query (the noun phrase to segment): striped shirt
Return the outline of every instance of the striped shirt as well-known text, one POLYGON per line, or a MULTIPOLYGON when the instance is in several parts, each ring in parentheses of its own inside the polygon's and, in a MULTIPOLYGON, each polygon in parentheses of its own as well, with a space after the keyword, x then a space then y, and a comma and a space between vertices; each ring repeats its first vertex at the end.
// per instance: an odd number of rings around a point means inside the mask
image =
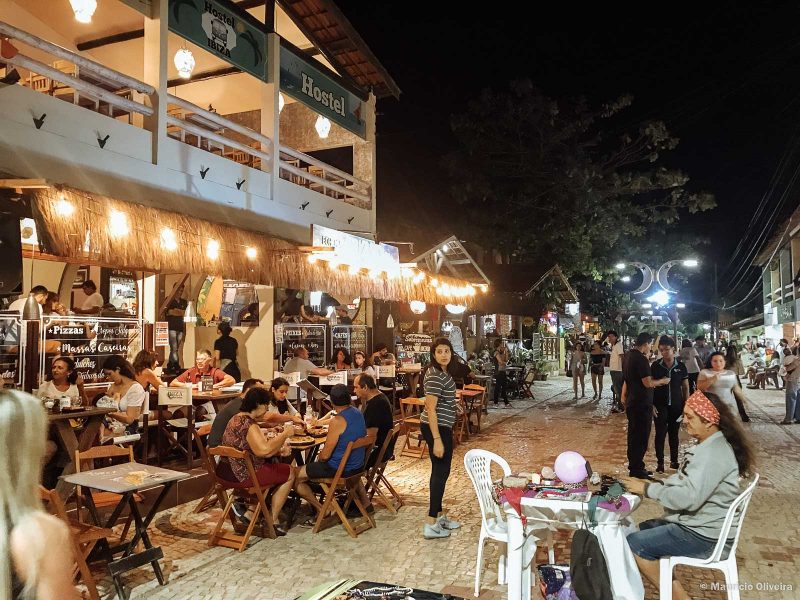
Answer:
MULTIPOLYGON (((452 377, 447 373, 432 367, 427 370, 424 382, 424 390, 426 396, 433 396, 437 397, 436 412, 438 427, 442 427, 453 428, 456 420, 456 384, 452 377)), ((429 424, 427 408, 422 411, 421 419, 421 423, 429 424)))

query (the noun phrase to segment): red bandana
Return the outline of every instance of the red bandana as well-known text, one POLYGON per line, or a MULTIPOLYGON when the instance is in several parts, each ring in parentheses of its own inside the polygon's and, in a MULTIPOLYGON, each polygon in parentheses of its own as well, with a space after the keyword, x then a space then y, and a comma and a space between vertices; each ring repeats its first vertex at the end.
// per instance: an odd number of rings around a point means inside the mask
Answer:
POLYGON ((686 406, 694 411, 698 415, 706 421, 718 426, 720 420, 720 414, 708 397, 704 395, 701 391, 697 390, 689 397, 686 403, 686 406))

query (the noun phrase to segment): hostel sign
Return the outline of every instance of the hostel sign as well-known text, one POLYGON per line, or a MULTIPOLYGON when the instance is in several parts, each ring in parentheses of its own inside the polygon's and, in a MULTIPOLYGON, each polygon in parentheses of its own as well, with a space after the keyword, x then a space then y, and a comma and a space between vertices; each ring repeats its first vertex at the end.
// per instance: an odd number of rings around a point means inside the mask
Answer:
POLYGON ((266 34, 252 23, 236 9, 215 0, 169 0, 169 30, 189 41, 202 47, 231 64, 253 75, 262 80, 266 80, 266 34))
POLYGON ((327 118, 363 138, 366 133, 366 124, 364 120, 364 103, 360 98, 310 63, 308 59, 282 44, 280 50, 280 89, 315 112, 327 118))

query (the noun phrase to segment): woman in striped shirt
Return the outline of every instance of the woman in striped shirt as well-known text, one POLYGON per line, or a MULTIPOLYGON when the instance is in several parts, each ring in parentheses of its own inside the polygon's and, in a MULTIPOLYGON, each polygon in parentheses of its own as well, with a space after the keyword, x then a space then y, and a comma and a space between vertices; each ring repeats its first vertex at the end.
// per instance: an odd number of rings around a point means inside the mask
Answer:
POLYGON ((459 528, 461 524, 446 517, 443 512, 442 504, 446 483, 450 473, 453 450, 453 429, 456 419, 456 385, 451 371, 455 366, 455 362, 452 358, 454 353, 451 343, 447 338, 437 338, 431 346, 431 362, 424 379, 425 397, 425 407, 421 416, 421 433, 428 446, 431 462, 431 473, 429 486, 430 498, 428 519, 423 528, 423 534, 426 539, 450 537, 450 530, 459 528))

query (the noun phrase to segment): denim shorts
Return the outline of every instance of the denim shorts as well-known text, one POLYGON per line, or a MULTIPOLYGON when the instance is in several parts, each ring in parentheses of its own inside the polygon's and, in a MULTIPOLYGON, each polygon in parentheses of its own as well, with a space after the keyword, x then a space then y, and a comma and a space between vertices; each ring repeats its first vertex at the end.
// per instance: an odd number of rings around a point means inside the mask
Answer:
POLYGON ((646 520, 640 524, 640 531, 629 534, 627 540, 631 551, 642 559, 654 561, 663 557, 678 556, 704 559, 709 556, 716 545, 716 541, 697 534, 685 527, 662 519, 646 520))

